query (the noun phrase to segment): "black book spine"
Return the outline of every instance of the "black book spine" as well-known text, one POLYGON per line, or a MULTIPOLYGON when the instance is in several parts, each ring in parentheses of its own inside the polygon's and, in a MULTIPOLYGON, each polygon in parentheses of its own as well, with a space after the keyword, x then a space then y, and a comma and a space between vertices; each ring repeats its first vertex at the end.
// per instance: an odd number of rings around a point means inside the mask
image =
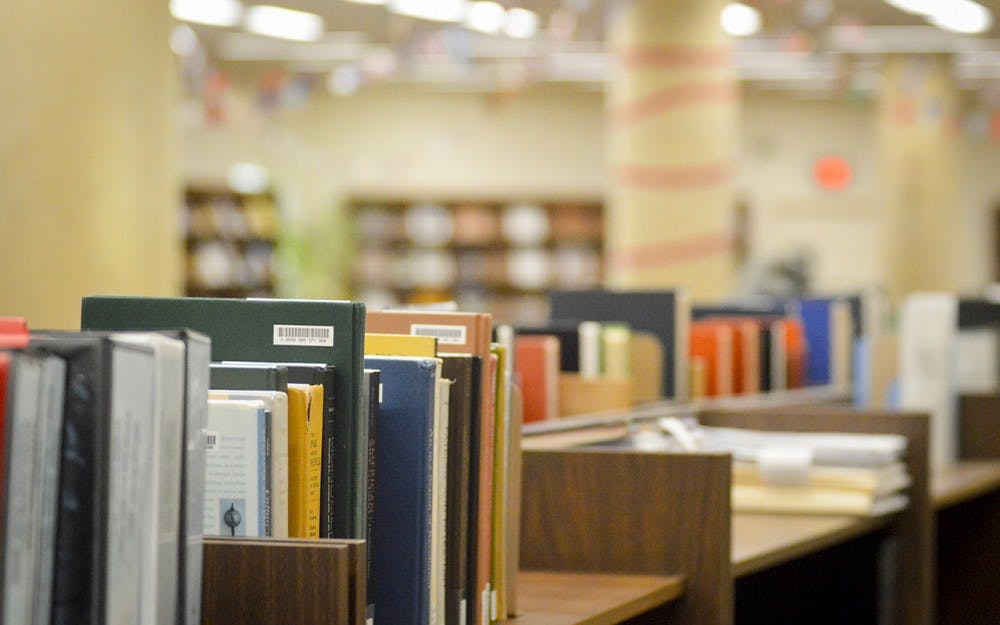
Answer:
POLYGON ((372 601, 374 594, 374 556, 375 518, 376 512, 375 499, 376 477, 376 444, 378 417, 380 409, 380 374, 377 370, 370 373, 370 386, 369 391, 370 397, 368 414, 364 417, 368 419, 367 464, 367 489, 365 538, 367 542, 366 554, 367 562, 367 618, 370 623, 374 618, 374 605, 372 601))
POLYGON ((473 603, 479 600, 476 584, 478 555, 478 530, 480 522, 478 511, 480 494, 478 481, 480 461, 479 452, 479 443, 482 433, 480 398, 482 394, 482 369, 483 363, 481 358, 473 358, 473 368, 471 396, 472 406, 470 424, 468 508, 468 524, 466 572, 465 587, 468 595, 473 595, 466 603, 466 623, 473 624, 473 603))
POLYGON ((330 373, 323 380, 324 392, 325 420, 323 426, 323 438, 321 478, 322 487, 320 521, 320 537, 336 538, 333 532, 335 525, 335 511, 337 506, 335 471, 334 463, 336 438, 335 433, 336 422, 335 381, 335 374, 330 373))

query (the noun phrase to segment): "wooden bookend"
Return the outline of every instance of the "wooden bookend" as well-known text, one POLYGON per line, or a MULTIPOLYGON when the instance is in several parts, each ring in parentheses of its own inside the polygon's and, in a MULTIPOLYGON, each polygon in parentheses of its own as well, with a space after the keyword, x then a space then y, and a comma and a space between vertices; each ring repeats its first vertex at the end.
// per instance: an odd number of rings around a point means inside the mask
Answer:
POLYGON ((366 557, 363 541, 273 539, 255 538, 215 538, 207 537, 204 548, 202 625, 228 625, 234 623, 295 623, 299 625, 365 625, 365 595, 366 557))
POLYGON ((997 434, 1000 429, 1000 394, 969 394, 960 396, 959 411, 959 457, 963 459, 1000 459, 1000 438, 997 434))
POLYGON ((632 403, 632 382, 628 379, 601 378, 587 379, 571 373, 561 373, 559 377, 559 417, 565 417, 606 411, 630 409, 632 403))
POLYGON ((567 571, 635 574, 684 575, 686 591, 681 599, 669 607, 670 621, 690 625, 726 624, 732 621, 733 582, 730 557, 730 506, 731 460, 727 454, 671 454, 624 451, 555 450, 524 451, 523 458, 521 565, 524 570, 567 571))
POLYGON ((929 426, 927 414, 861 410, 840 406, 816 406, 812 407, 768 408, 741 410, 709 410, 701 413, 698 418, 705 426, 736 427, 775 431, 870 433, 877 434, 898 434, 907 437, 908 443, 905 461, 912 483, 906 493, 910 499, 909 507, 895 516, 888 530, 898 541, 898 566, 895 591, 898 608, 898 625, 930 625, 934 613, 933 528, 933 513, 929 490, 929 426))

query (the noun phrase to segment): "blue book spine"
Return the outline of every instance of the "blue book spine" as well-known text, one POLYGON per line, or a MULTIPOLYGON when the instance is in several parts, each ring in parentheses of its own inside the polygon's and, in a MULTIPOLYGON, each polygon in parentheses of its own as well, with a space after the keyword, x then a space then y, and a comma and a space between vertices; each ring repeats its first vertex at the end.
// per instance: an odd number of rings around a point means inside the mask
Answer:
POLYGON ((831 309, 833 301, 829 299, 817 299, 813 300, 803 300, 800 304, 800 313, 804 328, 805 336, 808 348, 806 384, 811 385, 825 385, 831 383, 831 309))

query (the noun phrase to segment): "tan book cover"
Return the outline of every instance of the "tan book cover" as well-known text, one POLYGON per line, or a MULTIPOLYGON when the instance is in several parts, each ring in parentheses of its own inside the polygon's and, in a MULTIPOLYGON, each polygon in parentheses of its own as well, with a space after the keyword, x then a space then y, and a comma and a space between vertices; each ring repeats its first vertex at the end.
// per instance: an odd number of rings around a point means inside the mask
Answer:
POLYGON ((630 369, 633 386, 632 391, 633 395, 632 400, 635 404, 639 404, 659 401, 664 398, 663 379, 663 347, 661 341, 653 334, 649 332, 637 332, 633 331, 631 340, 630 369))

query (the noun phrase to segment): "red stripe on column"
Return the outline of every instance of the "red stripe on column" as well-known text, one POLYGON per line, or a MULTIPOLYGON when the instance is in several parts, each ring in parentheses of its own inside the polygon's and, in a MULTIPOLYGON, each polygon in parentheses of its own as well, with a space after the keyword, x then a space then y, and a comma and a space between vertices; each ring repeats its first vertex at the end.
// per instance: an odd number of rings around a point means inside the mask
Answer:
POLYGON ((700 68, 723 67, 731 62, 731 50, 727 47, 643 47, 618 50, 615 54, 617 63, 623 67, 632 68, 652 67, 665 68, 686 68, 691 67, 700 68))
POLYGON ((624 165, 614 168, 614 176, 618 185, 626 187, 650 189, 666 189, 721 186, 730 180, 732 169, 730 161, 726 160, 721 162, 675 167, 656 167, 632 165, 624 165))
POLYGON ((731 82, 716 81, 712 82, 681 84, 659 91, 614 109, 611 114, 615 123, 623 125, 635 123, 675 109, 697 103, 723 101, 732 101, 737 91, 731 82))
POLYGON ((646 269, 702 260, 732 250, 735 244, 734 237, 728 233, 714 233, 679 241, 672 241, 650 244, 612 252, 609 261, 610 266, 615 269, 646 269))

